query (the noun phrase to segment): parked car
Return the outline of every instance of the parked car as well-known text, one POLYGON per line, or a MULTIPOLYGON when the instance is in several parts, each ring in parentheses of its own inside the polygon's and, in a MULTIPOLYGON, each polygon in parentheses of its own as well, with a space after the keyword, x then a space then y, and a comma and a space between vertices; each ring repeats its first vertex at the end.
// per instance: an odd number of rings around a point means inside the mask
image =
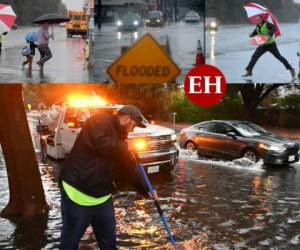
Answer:
POLYGON ((160 11, 149 11, 147 15, 146 22, 146 26, 151 27, 162 27, 164 24, 164 20, 163 13, 160 11))
POLYGON ((134 13, 130 12, 128 13, 126 13, 121 20, 117 21, 118 30, 121 31, 136 31, 139 27, 143 27, 144 23, 143 24, 143 20, 141 17, 138 13, 134 13))
POLYGON ((217 18, 213 17, 206 17, 205 20, 205 30, 212 31, 218 31, 219 29, 219 22, 217 18))
POLYGON ((257 163, 261 158, 266 165, 286 165, 300 161, 299 160, 299 147, 298 143, 283 137, 272 134, 254 123, 243 121, 229 121, 218 120, 214 121, 203 122, 184 129, 180 132, 179 141, 181 147, 188 150, 197 151, 199 155, 220 158, 230 160, 243 157, 257 163))
POLYGON ((184 18, 184 21, 187 22, 200 22, 200 16, 196 11, 190 10, 192 11, 187 12, 184 18))

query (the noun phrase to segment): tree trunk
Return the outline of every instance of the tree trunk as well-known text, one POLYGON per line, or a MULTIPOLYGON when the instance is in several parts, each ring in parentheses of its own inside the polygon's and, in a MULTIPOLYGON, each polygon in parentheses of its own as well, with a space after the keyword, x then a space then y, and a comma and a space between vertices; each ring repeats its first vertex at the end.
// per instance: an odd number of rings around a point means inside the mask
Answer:
POLYGON ((0 216, 5 217, 20 217, 29 219, 36 215, 46 214, 48 210, 48 206, 46 202, 38 165, 27 121, 22 95, 22 85, 18 84, 8 85, 0 83, 0 140, 4 157, 6 164, 10 194, 9 201, 6 207, 1 211, 0 216))

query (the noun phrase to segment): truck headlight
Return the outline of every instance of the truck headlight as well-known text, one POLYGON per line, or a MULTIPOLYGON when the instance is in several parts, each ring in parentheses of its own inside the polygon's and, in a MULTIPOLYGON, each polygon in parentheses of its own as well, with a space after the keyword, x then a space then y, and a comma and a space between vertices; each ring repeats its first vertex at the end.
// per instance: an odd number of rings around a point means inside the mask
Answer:
POLYGON ((146 141, 143 139, 138 139, 134 140, 134 148, 138 151, 143 151, 147 148, 146 141))
POLYGON ((136 26, 138 26, 138 21, 134 21, 133 24, 136 26))
POLYGON ((161 20, 157 19, 157 23, 160 23, 160 21, 161 20))
POLYGON ((150 23, 150 20, 148 19, 145 21, 148 23, 150 23))
POLYGON ((177 138, 176 134, 172 134, 171 137, 171 138, 172 141, 176 141, 177 139, 177 138))
POLYGON ((270 145, 261 143, 259 146, 261 148, 266 149, 264 150, 274 151, 280 153, 284 152, 286 148, 281 146, 274 145, 270 145))
POLYGON ((117 26, 121 26, 122 25, 122 21, 117 21, 117 26))

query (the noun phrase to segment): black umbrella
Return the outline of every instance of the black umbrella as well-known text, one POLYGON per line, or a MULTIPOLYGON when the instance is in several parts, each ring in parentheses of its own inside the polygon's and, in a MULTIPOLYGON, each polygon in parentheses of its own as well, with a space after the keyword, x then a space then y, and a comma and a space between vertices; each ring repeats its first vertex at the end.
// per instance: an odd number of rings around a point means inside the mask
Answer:
POLYGON ((70 21, 70 19, 68 17, 60 15, 61 14, 53 13, 48 13, 39 17, 34 20, 34 23, 39 24, 46 23, 53 24, 57 24, 70 21))

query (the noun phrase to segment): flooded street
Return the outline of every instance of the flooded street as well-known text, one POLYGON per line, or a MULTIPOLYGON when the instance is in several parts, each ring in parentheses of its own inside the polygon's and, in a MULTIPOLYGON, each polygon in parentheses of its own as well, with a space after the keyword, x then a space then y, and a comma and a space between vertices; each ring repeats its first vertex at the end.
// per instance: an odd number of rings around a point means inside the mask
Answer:
MULTIPOLYGON (((250 45, 248 34, 254 30, 255 26, 248 24, 250 25, 228 25, 220 26, 219 32, 206 32, 206 56, 208 64, 216 65, 223 72, 226 77, 227 82, 232 83, 255 83, 259 82, 274 83, 291 83, 292 81, 290 74, 280 62, 269 53, 264 54, 259 60, 253 70, 253 77, 245 79, 241 77, 244 73, 245 69, 251 58, 257 46, 250 45)), ((282 36, 278 37, 276 41, 280 52, 297 71, 299 68, 299 58, 296 54, 300 50, 299 43, 299 38, 300 24, 281 24, 280 27, 282 32, 282 36)), ((298 83, 298 81, 293 82, 298 83)))
POLYGON ((177 82, 183 82, 186 73, 192 68, 195 61, 197 46, 197 41, 201 40, 203 46, 204 35, 203 24, 178 22, 179 23, 169 23, 163 28, 147 27, 139 28, 137 32, 118 32, 116 24, 104 24, 100 30, 96 32, 94 53, 95 65, 94 73, 96 82, 105 82, 110 81, 106 73, 107 67, 117 59, 121 54, 121 46, 131 46, 137 39, 141 38, 144 34, 149 33, 155 37, 160 44, 165 45, 168 37, 172 58, 182 71, 180 76, 177 78, 177 82))
MULTIPOLYGON (((259 163, 253 166, 243 166, 235 162, 229 162, 200 159, 185 151, 181 151, 179 163, 172 173, 153 177, 153 183, 159 194, 162 207, 168 218, 175 237, 178 242, 184 242, 188 245, 192 245, 191 238, 207 249, 299 249, 300 243, 300 163, 289 167, 273 168, 266 169, 259 163)), ((58 249, 61 224, 60 209, 60 198, 57 180, 60 168, 61 162, 56 162, 48 159, 46 164, 40 164, 40 170, 47 199, 50 209, 48 218, 29 225, 24 222, 11 221, 4 219, 0 219, 0 249, 58 249)), ((137 247, 165 249, 168 238, 161 224, 156 210, 151 200, 144 200, 134 192, 122 191, 115 194, 114 202, 116 211, 117 225, 118 245, 127 249, 133 249, 137 247)), ((4 161, 1 153, 0 160, 0 210, 8 203, 8 186, 4 161)), ((81 249, 94 249, 96 245, 90 229, 83 238, 81 249)), ((35 126, 31 123, 31 129, 35 126)))
POLYGON ((44 73, 40 74, 39 67, 36 63, 41 57, 37 48, 33 60, 33 69, 31 75, 27 68, 23 71, 22 67, 22 63, 25 59, 22 55, 22 47, 26 45, 25 37, 28 32, 37 31, 40 27, 36 26, 34 27, 21 27, 14 31, 10 31, 4 38, 3 49, 0 59, 0 82, 11 83, 21 82, 22 83, 51 83, 74 82, 87 82, 92 81, 92 77, 87 69, 86 61, 84 57, 85 40, 79 36, 75 36, 67 39, 65 27, 54 26, 54 40, 50 40, 50 46, 53 56, 50 60, 45 63, 44 73))

